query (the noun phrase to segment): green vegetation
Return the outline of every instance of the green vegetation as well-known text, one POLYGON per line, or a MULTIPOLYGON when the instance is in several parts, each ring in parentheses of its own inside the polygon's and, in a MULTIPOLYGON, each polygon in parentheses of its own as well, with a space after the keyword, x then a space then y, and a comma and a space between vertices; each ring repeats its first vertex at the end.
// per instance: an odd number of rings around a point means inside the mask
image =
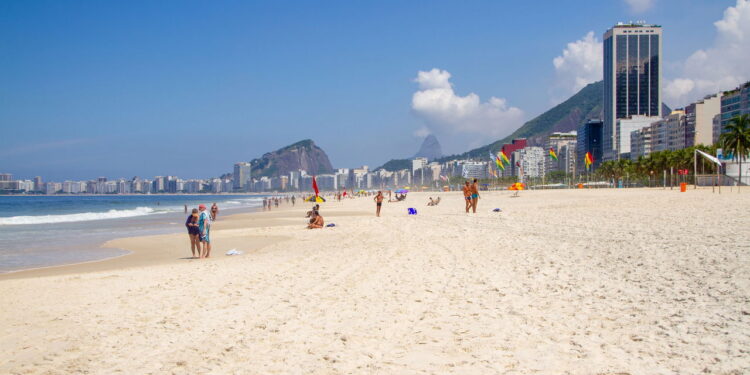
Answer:
MULTIPOLYGON (((673 151, 666 150, 652 153, 647 157, 641 157, 636 161, 624 159, 604 162, 595 170, 594 175, 599 178, 617 180, 626 178, 630 182, 642 183, 650 186, 666 171, 676 171, 682 169, 688 169, 688 175, 694 174, 694 152, 696 148, 710 155, 715 155, 718 147, 724 148, 724 154, 731 154, 734 160, 739 160, 741 170, 742 156, 747 156, 750 151, 750 116, 743 115, 732 118, 725 128, 725 132, 720 137, 719 141, 716 145, 708 146, 701 145, 673 151)), ((709 174, 715 173, 715 166, 711 163, 704 163, 701 159, 699 170, 709 174)), ((687 176, 681 177, 686 180, 687 176)))
POLYGON ((381 166, 375 169, 376 170, 384 169, 391 172, 397 171, 405 169, 411 169, 412 165, 411 159, 392 159, 381 166))
MULTIPOLYGON (((628 159, 623 159, 603 162, 596 170, 593 174, 598 178, 618 180, 621 179, 626 179, 630 182, 641 183, 650 187, 663 172, 673 170, 676 174, 678 169, 687 169, 691 175, 693 173, 694 151, 696 148, 711 155, 715 155, 717 146, 707 146, 699 145, 699 146, 673 151, 668 150, 655 152, 646 157, 640 156, 637 161, 632 161, 628 159)), ((714 169, 713 164, 701 165, 700 170, 713 173, 714 169)))
POLYGON ((729 121, 720 137, 719 142, 724 150, 732 155, 733 160, 739 160, 739 178, 738 193, 742 180, 742 162, 750 150, 750 117, 746 114, 742 115, 736 116, 729 121))
POLYGON ((497 152, 506 143, 510 143, 513 138, 527 138, 546 135, 554 131, 559 124, 566 122, 568 129, 559 129, 564 132, 572 130, 588 118, 600 116, 603 97, 603 80, 590 84, 565 101, 524 124, 510 135, 502 139, 482 147, 474 149, 462 154, 444 157, 436 161, 442 162, 454 159, 477 158, 484 158, 490 151, 497 152))

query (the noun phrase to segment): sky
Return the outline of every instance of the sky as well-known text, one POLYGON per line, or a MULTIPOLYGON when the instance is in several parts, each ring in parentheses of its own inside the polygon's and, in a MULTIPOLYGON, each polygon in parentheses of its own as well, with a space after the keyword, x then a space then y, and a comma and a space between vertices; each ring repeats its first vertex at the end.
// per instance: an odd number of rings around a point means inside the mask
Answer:
POLYGON ((602 76, 601 42, 603 33, 618 21, 642 20, 663 26, 663 97, 668 106, 679 107, 718 90, 731 89, 750 77, 750 0, 430 1, 179 1, 26 1, 0 1, 0 173, 13 173, 17 179, 40 175, 46 180, 147 177, 172 174, 185 178, 209 178, 231 171, 233 163, 248 160, 308 137, 326 151, 335 167, 378 166, 393 158, 412 157, 427 134, 436 135, 447 154, 457 153, 495 141, 602 76))

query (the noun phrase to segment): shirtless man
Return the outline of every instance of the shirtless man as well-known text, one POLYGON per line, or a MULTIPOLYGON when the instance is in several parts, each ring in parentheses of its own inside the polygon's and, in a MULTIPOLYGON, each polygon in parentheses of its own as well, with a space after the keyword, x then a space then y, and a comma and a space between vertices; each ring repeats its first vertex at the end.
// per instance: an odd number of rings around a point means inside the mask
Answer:
POLYGON ((469 211, 472 206, 471 193, 471 188, 470 183, 467 179, 463 188, 463 194, 465 203, 465 207, 466 213, 469 213, 469 211))
POLYGON ((324 220, 322 216, 320 215, 318 211, 313 211, 313 221, 308 225, 308 229, 320 229, 324 227, 324 220))
POLYGON ((477 205, 479 197, 478 179, 474 179, 472 184, 471 187, 471 201, 472 205, 473 213, 476 213, 477 205))
POLYGON ((382 191, 378 191, 378 193, 374 199, 376 203, 376 217, 380 217, 380 213, 384 197, 382 193, 382 191))

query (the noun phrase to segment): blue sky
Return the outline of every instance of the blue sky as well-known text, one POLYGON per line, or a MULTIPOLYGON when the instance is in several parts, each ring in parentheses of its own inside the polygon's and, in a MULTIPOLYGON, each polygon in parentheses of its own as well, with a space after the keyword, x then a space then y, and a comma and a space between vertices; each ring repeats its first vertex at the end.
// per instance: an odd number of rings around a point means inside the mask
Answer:
MULTIPOLYGON (((603 32, 617 21, 644 20, 664 26, 665 80, 670 80, 670 95, 676 102, 697 99, 711 79, 691 79, 702 74, 691 62, 697 50, 720 49, 719 32, 713 23, 726 18, 725 10, 735 6, 742 21, 746 0, 664 0, 594 1, 532 2, 506 1, 332 1, 226 2, 154 1, 103 2, 99 1, 7 1, 0 3, 0 170, 24 178, 40 175, 49 180, 175 175, 186 178, 215 176, 230 171, 234 162, 248 160, 304 138, 313 138, 329 155, 335 167, 377 166, 390 159, 414 155, 426 133, 435 133, 448 153, 460 152, 498 139, 574 92, 573 77, 595 80, 598 68, 584 67, 574 57, 557 69, 552 60, 569 48, 573 56, 577 46, 596 48, 603 32), (431 95, 418 102, 418 92, 434 89, 448 96, 438 104, 431 95)), ((738 72, 734 80, 747 79, 746 72, 738 72)))

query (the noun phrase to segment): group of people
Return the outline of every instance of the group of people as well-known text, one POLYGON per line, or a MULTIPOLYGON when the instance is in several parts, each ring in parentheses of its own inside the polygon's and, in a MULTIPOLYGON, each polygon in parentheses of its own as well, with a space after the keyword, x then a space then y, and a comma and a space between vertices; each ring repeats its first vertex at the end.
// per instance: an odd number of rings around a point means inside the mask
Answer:
POLYGON ((278 208, 283 199, 287 203, 291 203, 294 207, 296 200, 294 195, 290 196, 280 197, 263 197, 263 207, 264 211, 267 210, 271 211, 272 207, 278 208))
POLYGON ((463 188, 463 194, 465 201, 465 207, 466 213, 469 213, 470 209, 473 210, 473 213, 476 213, 477 205, 479 197, 479 193, 478 180, 474 178, 473 183, 467 180, 463 188))
POLYGON ((217 205, 214 202, 209 212, 204 204, 200 204, 197 209, 193 208, 191 213, 187 218, 185 225, 187 229, 191 245, 191 249, 192 257, 201 259, 210 257, 211 248, 210 233, 211 224, 217 219, 219 210, 217 205))

